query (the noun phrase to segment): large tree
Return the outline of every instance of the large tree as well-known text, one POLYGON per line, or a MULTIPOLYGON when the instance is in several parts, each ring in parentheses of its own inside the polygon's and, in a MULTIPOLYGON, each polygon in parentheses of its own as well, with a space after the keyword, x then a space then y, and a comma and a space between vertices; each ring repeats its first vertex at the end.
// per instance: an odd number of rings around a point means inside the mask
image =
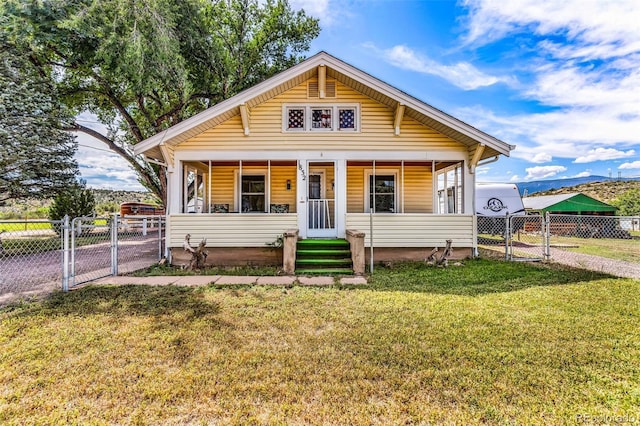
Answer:
POLYGON ((28 66, 28 61, 15 52, 0 49, 0 206, 9 200, 41 199, 53 197, 74 183, 78 170, 74 157, 77 147, 75 137, 64 130, 72 121, 72 116, 57 102, 55 92, 50 79, 33 73, 33 69, 28 66))
POLYGON ((54 76, 63 102, 77 112, 88 110, 96 114, 110 131, 102 135, 78 122, 71 127, 100 139, 129 162, 138 174, 141 183, 166 202, 166 180, 160 166, 147 163, 133 154, 133 145, 251 86, 300 61, 309 44, 319 33, 318 21, 301 11, 293 11, 286 0, 34 0, 6 0, 0 8, 0 29, 4 35, 1 42, 28 55, 41 74, 54 76))

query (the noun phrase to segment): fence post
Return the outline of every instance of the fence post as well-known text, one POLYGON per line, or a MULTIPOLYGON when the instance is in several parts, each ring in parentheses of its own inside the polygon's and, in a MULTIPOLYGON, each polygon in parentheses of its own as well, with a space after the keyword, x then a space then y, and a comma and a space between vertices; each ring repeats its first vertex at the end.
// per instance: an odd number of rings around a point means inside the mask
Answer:
POLYGON ((162 245, 162 218, 163 217, 159 216, 157 218, 158 222, 157 227, 158 225, 158 261, 162 260, 163 256, 162 245))
POLYGON ((117 213, 113 215, 113 219, 111 222, 111 230, 110 228, 111 236, 111 257, 112 275, 117 277, 118 273, 118 234, 119 220, 119 216, 117 213))
POLYGON ((70 277, 69 281, 70 281, 72 287, 75 287, 75 277, 76 273, 75 269, 76 265, 75 257, 76 251, 76 243, 75 239, 76 235, 76 221, 78 221, 78 226, 77 235, 80 235, 81 225, 81 219, 76 217, 71 220, 69 229, 70 235, 70 274, 69 272, 70 277))
POLYGON ((544 240, 545 242, 544 247, 544 251, 543 256, 545 261, 549 261, 551 256, 550 251, 550 217, 550 213, 546 210, 544 217, 544 240))
POLYGON ((147 236, 147 219, 145 216, 142 220, 142 234, 143 236, 147 236))
POLYGON ((511 221, 509 215, 505 215, 504 237, 505 241, 505 260, 510 260, 509 255, 510 232, 511 225, 511 221))
POLYGON ((62 225, 63 241, 63 267, 62 288, 63 292, 67 292, 69 289, 69 226, 69 216, 65 214, 62 225))

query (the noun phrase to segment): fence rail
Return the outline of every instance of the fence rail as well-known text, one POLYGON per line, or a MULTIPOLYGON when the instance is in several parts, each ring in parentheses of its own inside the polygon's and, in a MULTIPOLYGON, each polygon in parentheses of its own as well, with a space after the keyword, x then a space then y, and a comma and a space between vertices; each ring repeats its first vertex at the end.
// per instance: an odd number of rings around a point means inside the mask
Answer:
POLYGON ((116 215, 108 218, 77 218, 58 221, 43 220, 15 221, 0 221, 0 303, 52 291, 56 288, 66 290, 78 284, 113 274, 126 273, 147 267, 164 257, 164 216, 150 216, 120 217, 116 215))

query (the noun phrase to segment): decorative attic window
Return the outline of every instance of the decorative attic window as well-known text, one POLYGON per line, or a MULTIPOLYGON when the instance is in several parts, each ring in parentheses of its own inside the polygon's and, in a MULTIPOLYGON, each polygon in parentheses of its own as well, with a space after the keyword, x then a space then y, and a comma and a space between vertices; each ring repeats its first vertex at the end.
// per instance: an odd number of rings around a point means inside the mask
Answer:
POLYGON ((305 130, 305 107, 287 107, 286 110, 286 115, 287 125, 286 129, 289 131, 301 131, 305 130))
POLYGON ((342 107, 338 109, 339 121, 339 130, 356 130, 356 108, 342 108, 342 107))
MULTIPOLYGON (((310 81, 307 85, 307 95, 309 99, 319 99, 320 97, 319 89, 319 85, 317 81, 310 81)), ((325 84, 325 98, 336 98, 336 80, 327 80, 325 84)))
POLYGON ((331 130, 333 125, 332 118, 333 108, 311 108, 311 130, 331 130))
POLYGON ((334 131, 344 131, 359 132, 360 118, 359 114, 360 108, 359 104, 345 105, 337 105, 326 104, 322 105, 285 105, 283 108, 283 132, 334 131))

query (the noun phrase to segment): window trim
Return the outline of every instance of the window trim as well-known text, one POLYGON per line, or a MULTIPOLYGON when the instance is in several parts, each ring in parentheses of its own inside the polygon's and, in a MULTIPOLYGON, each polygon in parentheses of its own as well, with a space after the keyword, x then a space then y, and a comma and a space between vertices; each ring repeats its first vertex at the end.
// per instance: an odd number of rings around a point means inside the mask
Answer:
MULTIPOLYGON (((396 169, 381 169, 375 168, 375 175, 394 175, 394 200, 395 212, 376 212, 374 213, 395 214, 402 213, 399 203, 400 186, 399 175, 399 171, 396 169)), ((374 169, 365 169, 364 184, 365 188, 364 193, 364 213, 371 213, 370 199, 371 195, 369 183, 372 175, 374 175, 374 169)))
POLYGON ((308 112, 306 107, 303 105, 285 105, 283 109, 283 118, 282 122, 283 132, 305 132, 308 130, 307 125, 308 112), (298 110, 303 109, 303 128, 288 128, 289 118, 289 112, 292 110, 298 110))
POLYGON ((283 104, 282 113, 282 133, 309 132, 350 132, 359 133, 361 124, 361 108, 360 104, 340 103, 311 103, 307 104, 283 104), (332 124, 330 128, 312 128, 312 111, 315 109, 331 109, 331 116, 332 124), (289 111, 296 109, 304 109, 304 124, 303 128, 288 128, 289 116, 289 111), (354 110, 354 128, 340 128, 339 115, 341 110, 354 110))
POLYGON ((250 170, 245 173, 244 170, 241 176, 239 170, 235 170, 234 199, 235 211, 244 214, 256 214, 267 213, 270 200, 269 199, 269 191, 268 187, 269 183, 268 178, 268 170, 250 170), (246 212, 242 211, 242 198, 243 194, 242 189, 242 176, 263 176, 265 184, 264 195, 264 212, 254 211, 246 212))

